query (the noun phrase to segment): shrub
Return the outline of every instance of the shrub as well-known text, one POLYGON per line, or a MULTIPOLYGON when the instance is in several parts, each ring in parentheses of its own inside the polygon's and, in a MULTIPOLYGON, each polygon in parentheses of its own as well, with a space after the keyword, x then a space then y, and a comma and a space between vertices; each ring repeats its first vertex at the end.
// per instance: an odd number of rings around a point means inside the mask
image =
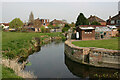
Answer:
POLYGON ((42 33, 45 33, 46 31, 45 27, 43 26, 40 28, 42 33))

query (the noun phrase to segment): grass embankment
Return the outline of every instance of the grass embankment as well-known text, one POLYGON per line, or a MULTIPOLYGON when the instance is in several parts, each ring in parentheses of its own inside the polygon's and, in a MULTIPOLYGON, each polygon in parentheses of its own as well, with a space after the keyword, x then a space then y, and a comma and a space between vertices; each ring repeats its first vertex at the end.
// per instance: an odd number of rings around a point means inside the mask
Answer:
POLYGON ((20 33, 16 32, 2 32, 2 45, 3 57, 11 58, 15 58, 17 56, 24 56, 26 53, 27 55, 26 50, 27 49, 31 46, 30 40, 31 41, 33 37, 40 37, 41 41, 45 39, 45 38, 54 37, 60 37, 64 38, 64 36, 60 33, 22 33, 18 32, 20 33))
POLYGON ((113 38, 105 40, 95 40, 81 41, 75 41, 71 43, 73 44, 80 47, 93 47, 102 48, 115 50, 120 50, 120 49, 118 49, 118 41, 120 38, 120 37, 118 38, 113 38))
POLYGON ((3 80, 5 79, 9 80, 7 79, 12 80, 13 78, 13 80, 17 79, 15 80, 24 80, 24 79, 16 75, 12 69, 2 66, 2 76, 3 80))
MULTIPOLYGON (((62 37, 60 38, 65 39, 65 37, 61 34, 63 33, 24 33, 18 32, 20 33, 16 32, 2 32, 2 54, 4 58, 10 58, 8 59, 12 58, 16 58, 18 56, 23 56, 27 54, 27 55, 29 54, 25 51, 31 46, 30 40, 31 41, 33 37, 38 37, 42 40, 43 40, 50 37, 62 37)), ((21 78, 17 76, 16 76, 14 72, 15 71, 13 71, 10 69, 3 66, 2 69, 3 67, 2 72, 2 77, 5 78, 21 78)))

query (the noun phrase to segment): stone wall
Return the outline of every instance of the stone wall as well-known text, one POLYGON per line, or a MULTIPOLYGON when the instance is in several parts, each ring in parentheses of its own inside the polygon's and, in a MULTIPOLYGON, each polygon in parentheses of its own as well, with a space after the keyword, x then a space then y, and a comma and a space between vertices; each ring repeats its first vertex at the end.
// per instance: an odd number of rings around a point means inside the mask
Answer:
POLYGON ((88 47, 79 47, 72 44, 70 43, 73 41, 68 40, 66 41, 65 42, 65 52, 66 56, 68 56, 71 60, 81 63, 93 66, 100 67, 104 67, 111 68, 120 69, 120 50, 111 50, 102 48, 88 47))

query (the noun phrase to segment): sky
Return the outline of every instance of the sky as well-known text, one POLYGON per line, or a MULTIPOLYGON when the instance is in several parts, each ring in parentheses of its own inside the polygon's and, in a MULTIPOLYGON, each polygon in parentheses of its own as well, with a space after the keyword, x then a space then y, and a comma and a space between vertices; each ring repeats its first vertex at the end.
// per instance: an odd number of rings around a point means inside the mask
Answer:
POLYGON ((55 1, 57 0, 52 0, 52 2, 48 2, 48 0, 44 0, 44 2, 40 2, 36 0, 32 1, 34 0, 29 0, 29 2, 27 2, 27 0, 19 2, 20 1, 18 0, 18 2, 15 2, 15 0, 6 0, 2 1, 2 2, 2 7, 0 4, 0 6, 2 9, 1 8, 0 12, 2 12, 2 22, 9 22, 13 19, 17 17, 18 18, 20 18, 24 23, 25 21, 27 22, 29 18, 29 15, 31 11, 33 12, 35 20, 36 19, 38 18, 43 19, 50 19, 51 22, 54 19, 62 20, 63 19, 68 20, 66 21, 70 23, 72 22, 76 22, 76 20, 79 14, 82 13, 83 13, 86 18, 87 18, 91 15, 95 15, 103 19, 104 20, 106 20, 110 17, 108 16, 113 16, 117 14, 118 12, 118 1, 116 0, 115 1, 111 0, 111 2, 108 2, 107 0, 103 0, 107 2, 99 2, 92 0, 91 1, 93 2, 88 2, 86 1, 88 0, 83 0, 87 2, 76 2, 78 1, 76 0, 73 1, 75 2, 72 2, 73 0, 69 0, 69 3, 68 0, 65 1, 67 2, 60 2, 59 0, 55 1))

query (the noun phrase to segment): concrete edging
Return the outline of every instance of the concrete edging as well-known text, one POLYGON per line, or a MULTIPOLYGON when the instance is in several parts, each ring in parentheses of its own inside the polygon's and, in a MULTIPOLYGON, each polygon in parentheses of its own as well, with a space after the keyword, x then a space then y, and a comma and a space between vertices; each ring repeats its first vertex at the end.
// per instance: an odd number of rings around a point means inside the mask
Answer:
POLYGON ((66 41, 65 42, 65 52, 66 56, 70 58, 72 60, 76 62, 92 66, 99 67, 104 67, 109 68, 120 69, 120 50, 113 50, 101 48, 91 47, 79 47, 72 44, 72 40, 68 40, 66 41))

